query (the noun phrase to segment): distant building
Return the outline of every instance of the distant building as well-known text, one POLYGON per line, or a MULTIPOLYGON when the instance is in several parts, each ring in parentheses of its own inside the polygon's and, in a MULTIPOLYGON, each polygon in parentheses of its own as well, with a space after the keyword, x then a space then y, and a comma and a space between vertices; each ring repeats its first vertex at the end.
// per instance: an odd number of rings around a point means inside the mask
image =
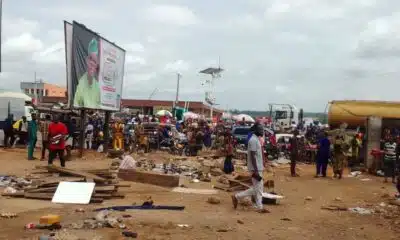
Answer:
POLYGON ((45 97, 60 97, 64 98, 66 96, 67 90, 65 87, 61 87, 57 85, 43 82, 21 82, 20 87, 22 92, 33 98, 37 97, 40 101, 45 97))
MULTIPOLYGON (((129 112, 134 113, 139 112, 143 114, 150 115, 156 114, 160 110, 165 110, 172 111, 174 103, 174 101, 160 100, 154 100, 132 99, 121 99, 121 110, 129 110, 129 112)), ((207 116, 211 115, 210 114, 211 108, 209 105, 199 101, 179 101, 177 107, 187 108, 189 111, 207 116)), ((61 103, 67 104, 67 97, 55 97, 47 96, 42 98, 41 105, 43 106, 47 106, 52 104, 61 103)), ((223 111, 219 109, 213 108, 213 116, 222 116, 223 111)))

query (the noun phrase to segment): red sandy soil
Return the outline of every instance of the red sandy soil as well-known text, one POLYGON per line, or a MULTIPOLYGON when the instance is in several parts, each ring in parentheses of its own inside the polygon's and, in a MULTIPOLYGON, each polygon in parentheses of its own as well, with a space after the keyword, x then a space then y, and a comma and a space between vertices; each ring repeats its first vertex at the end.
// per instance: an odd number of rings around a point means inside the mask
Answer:
MULTIPOLYGON (((341 198, 341 203, 351 207, 376 207, 382 202, 387 202, 384 194, 395 195, 394 185, 382 183, 382 178, 367 176, 372 181, 362 181, 358 178, 346 177, 342 180, 313 178, 314 165, 301 165, 301 176, 297 178, 288 177, 288 169, 275 169, 276 175, 270 178, 275 180, 276 191, 286 197, 277 205, 267 206, 271 213, 267 214, 258 214, 251 210, 240 207, 235 211, 232 207, 230 193, 219 191, 218 196, 222 202, 216 206, 207 203, 208 195, 177 193, 172 192, 168 189, 155 186, 133 183, 130 188, 120 190, 126 194, 126 199, 116 200, 106 200, 101 204, 92 204, 83 206, 54 204, 49 201, 43 201, 0 197, 0 212, 11 212, 18 213, 18 217, 13 219, 0 219, 0 239, 36 239, 40 235, 49 233, 49 230, 24 230, 25 224, 38 221, 41 216, 48 214, 59 214, 62 218, 62 224, 66 226, 95 215, 91 210, 95 208, 117 205, 126 205, 143 202, 150 195, 157 205, 185 205, 185 211, 133 210, 118 214, 130 214, 132 217, 124 221, 129 229, 139 234, 138 239, 227 239, 231 240, 238 239, 278 239, 286 240, 291 239, 302 240, 339 239, 343 240, 368 239, 400 239, 400 227, 399 207, 384 207, 395 216, 388 216, 384 214, 360 215, 356 213, 321 210, 322 205, 339 203, 334 198, 341 198), (76 208, 84 208, 86 213, 75 213, 76 208), (176 224, 188 224, 190 228, 180 228, 176 224), (305 200, 310 196, 312 200, 305 200)), ((0 150, 0 174, 22 176, 31 171, 37 165, 45 165, 47 162, 27 161, 25 150, 0 150)), ((83 239, 125 239, 121 234, 121 230, 108 228, 92 230, 82 229, 77 230, 65 227, 65 232, 83 239)), ((96 153, 86 153, 84 159, 67 162, 69 168, 77 169, 102 168, 109 166, 111 160, 96 153)), ((211 189, 212 183, 187 183, 188 187, 211 189)), ((170 157, 163 153, 156 155, 149 154, 148 158, 170 157)))

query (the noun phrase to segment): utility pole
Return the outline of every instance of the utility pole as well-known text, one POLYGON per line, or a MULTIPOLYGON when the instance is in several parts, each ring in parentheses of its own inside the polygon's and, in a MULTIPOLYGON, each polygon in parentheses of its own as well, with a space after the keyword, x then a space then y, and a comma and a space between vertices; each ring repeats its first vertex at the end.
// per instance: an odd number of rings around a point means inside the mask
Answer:
POLYGON ((37 88, 38 90, 37 81, 37 75, 35 70, 34 75, 34 92, 35 104, 38 104, 38 97, 37 90, 38 92, 37 88))
POLYGON ((177 82, 176 97, 175 101, 173 105, 173 113, 174 117, 176 117, 176 113, 179 101, 179 93, 180 79, 182 75, 179 73, 177 73, 177 82))
POLYGON ((3 2, 4 1, 0 0, 0 72, 2 72, 2 10, 3 2))
POLYGON ((175 106, 176 108, 179 102, 179 90, 180 82, 181 74, 179 73, 177 73, 177 86, 176 95, 175 106))

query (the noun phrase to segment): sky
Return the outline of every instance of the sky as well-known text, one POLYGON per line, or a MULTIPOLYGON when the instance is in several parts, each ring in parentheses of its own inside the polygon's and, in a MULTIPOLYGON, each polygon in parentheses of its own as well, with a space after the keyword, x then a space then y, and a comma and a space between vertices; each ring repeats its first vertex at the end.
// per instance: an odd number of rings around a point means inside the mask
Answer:
POLYGON ((63 20, 79 22, 125 49, 126 54, 123 98, 148 99, 152 94, 152 99, 175 100, 177 72, 181 73, 180 100, 203 101, 206 89, 204 83, 210 77, 198 72, 208 67, 221 67, 225 70, 214 85, 213 91, 219 108, 227 109, 266 110, 269 103, 290 103, 309 112, 323 112, 329 101, 346 99, 397 100, 400 85, 398 81, 400 57, 400 1, 390 0, 228 0, 221 1, 205 0, 200 1, 186 0, 73 0, 65 1, 43 0, 3 0, 2 72, 0 76, 0 88, 18 90, 20 81, 33 81, 35 71, 38 78, 50 83, 66 85, 66 75, 63 20))

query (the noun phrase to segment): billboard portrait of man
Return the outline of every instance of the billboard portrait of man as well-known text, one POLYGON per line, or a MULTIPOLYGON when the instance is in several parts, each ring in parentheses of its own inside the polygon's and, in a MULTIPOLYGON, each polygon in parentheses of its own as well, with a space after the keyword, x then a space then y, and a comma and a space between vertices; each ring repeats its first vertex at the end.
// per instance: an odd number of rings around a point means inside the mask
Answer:
POLYGON ((86 70, 83 74, 79 79, 76 89, 73 104, 76 107, 89 108, 96 109, 100 108, 100 85, 98 81, 99 65, 99 42, 95 36, 90 41, 87 48, 86 66, 86 70))

